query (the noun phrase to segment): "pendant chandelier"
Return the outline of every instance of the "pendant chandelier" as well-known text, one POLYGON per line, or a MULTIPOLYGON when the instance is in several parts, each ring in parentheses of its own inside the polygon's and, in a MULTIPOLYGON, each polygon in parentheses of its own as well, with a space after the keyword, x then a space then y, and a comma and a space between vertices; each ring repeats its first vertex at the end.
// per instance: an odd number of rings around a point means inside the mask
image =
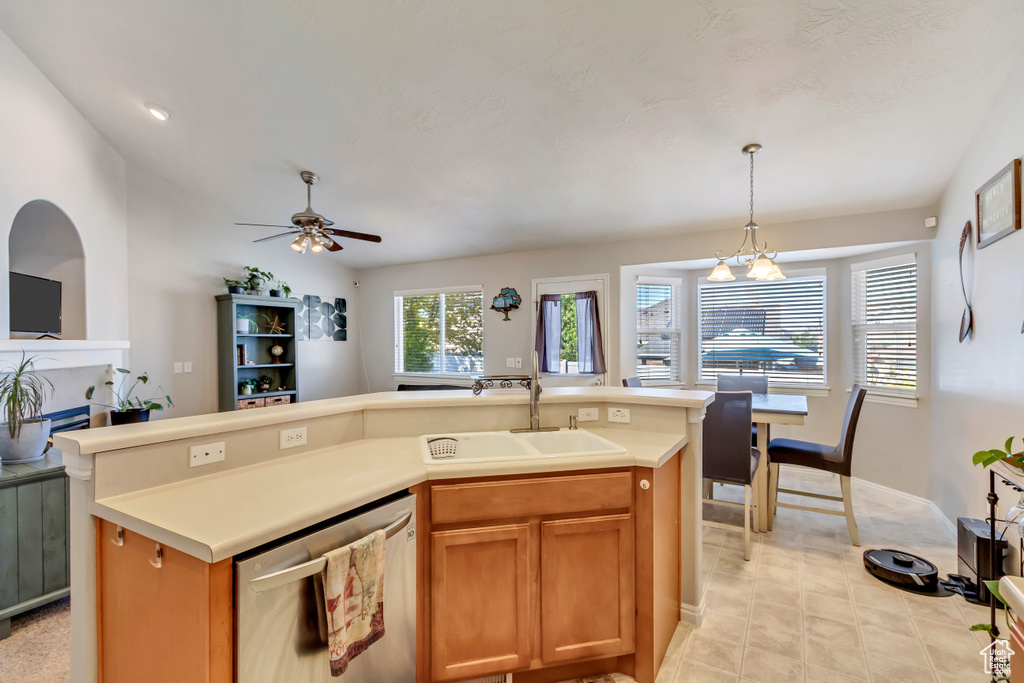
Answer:
POLYGON ((730 256, 725 256, 722 251, 715 252, 718 263, 707 279, 716 282, 724 282, 736 280, 726 261, 734 258, 737 265, 747 268, 747 277, 761 281, 786 279, 781 270, 774 260, 778 252, 769 250, 767 243, 759 242, 757 236, 758 225, 754 220, 754 201, 753 197, 754 181, 754 154, 761 150, 761 145, 754 142, 743 147, 742 152, 750 158, 750 219, 744 228, 744 239, 738 250, 730 256))

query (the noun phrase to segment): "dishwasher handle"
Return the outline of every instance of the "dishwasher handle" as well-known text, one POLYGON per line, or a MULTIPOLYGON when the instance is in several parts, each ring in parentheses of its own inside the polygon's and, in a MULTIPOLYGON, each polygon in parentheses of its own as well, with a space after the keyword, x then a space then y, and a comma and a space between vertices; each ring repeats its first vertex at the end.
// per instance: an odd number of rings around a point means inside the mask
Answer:
MULTIPOLYGON (((249 581, 249 587, 255 592, 260 593, 294 581, 312 576, 323 571, 326 567, 327 561, 325 557, 321 556, 301 564, 262 576, 249 581)), ((386 538, 391 538, 407 526, 412 517, 412 513, 408 513, 383 529, 386 538)))

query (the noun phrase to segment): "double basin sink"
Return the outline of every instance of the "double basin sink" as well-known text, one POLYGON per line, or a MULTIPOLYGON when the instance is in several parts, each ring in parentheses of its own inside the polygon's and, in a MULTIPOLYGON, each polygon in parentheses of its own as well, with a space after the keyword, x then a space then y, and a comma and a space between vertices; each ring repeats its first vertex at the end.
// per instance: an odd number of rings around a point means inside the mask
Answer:
POLYGON ((576 457, 624 454, 626 450, 610 441, 588 431, 580 429, 569 430, 528 432, 517 432, 499 431, 425 435, 420 437, 420 444, 423 461, 428 464, 464 463, 568 457, 576 457))

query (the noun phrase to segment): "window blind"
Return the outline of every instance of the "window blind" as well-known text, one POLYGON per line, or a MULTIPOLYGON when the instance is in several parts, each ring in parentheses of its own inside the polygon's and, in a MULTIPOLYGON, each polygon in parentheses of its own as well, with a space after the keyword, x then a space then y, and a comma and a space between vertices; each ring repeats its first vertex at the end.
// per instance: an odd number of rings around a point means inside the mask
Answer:
POLYGON ((646 381, 680 381, 680 347, 681 333, 679 315, 678 288, 669 283, 648 281, 641 278, 638 282, 636 292, 637 359, 636 376, 646 381))
POLYGON ((881 389, 888 393, 912 394, 916 391, 917 369, 917 267, 913 255, 855 266, 852 273, 852 309, 854 368, 854 381, 866 387, 881 389))
POLYGON ((482 340, 483 334, 482 290, 406 294, 395 296, 395 371, 399 373, 459 374, 481 373, 484 369, 482 340))
POLYGON ((825 280, 823 276, 808 276, 775 281, 738 281, 726 283, 702 283, 698 285, 699 377, 702 382, 716 383, 718 374, 754 373, 767 375, 770 383, 806 386, 825 385, 825 280))

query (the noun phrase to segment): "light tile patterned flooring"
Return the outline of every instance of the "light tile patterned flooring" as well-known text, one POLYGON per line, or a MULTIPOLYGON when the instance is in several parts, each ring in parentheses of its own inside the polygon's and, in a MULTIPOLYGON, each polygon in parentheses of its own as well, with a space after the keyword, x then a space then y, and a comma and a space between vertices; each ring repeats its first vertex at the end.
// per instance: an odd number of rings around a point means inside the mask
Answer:
MULTIPOLYGON (((705 527, 703 553, 708 615, 702 627, 679 626, 657 683, 845 683, 852 680, 879 683, 980 683, 991 680, 983 673, 979 650, 989 642, 987 636, 969 631, 970 624, 988 621, 988 611, 956 596, 944 598, 917 596, 884 585, 863 570, 862 551, 874 547, 892 547, 923 556, 938 566, 941 578, 956 570, 955 536, 929 506, 855 481, 852 490, 862 547, 851 546, 844 518, 779 508, 772 533, 755 534, 751 561, 743 561, 743 533, 705 527)), ((782 486, 839 495, 839 478, 824 473, 783 468, 782 486)), ((705 519, 741 522, 741 512, 720 506, 705 505, 705 519)), ((742 501, 742 488, 714 486, 716 497, 742 501)), ((803 498, 802 504, 831 503, 803 498)))

